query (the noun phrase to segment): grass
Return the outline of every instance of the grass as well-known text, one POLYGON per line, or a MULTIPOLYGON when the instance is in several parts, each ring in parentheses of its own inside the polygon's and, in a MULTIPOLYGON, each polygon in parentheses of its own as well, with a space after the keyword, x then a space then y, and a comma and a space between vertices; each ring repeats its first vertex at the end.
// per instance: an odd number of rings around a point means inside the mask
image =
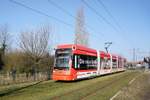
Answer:
POLYGON ((74 82, 63 82, 57 81, 59 82, 51 81, 47 81, 38 83, 22 84, 19 85, 0 88, 0 100, 55 100, 79 100, 107 100, 111 98, 115 93, 127 85, 131 79, 141 73, 138 71, 125 71, 127 72, 118 73, 110 75, 98 77, 93 79, 87 80, 78 81, 74 82))
POLYGON ((143 73, 135 79, 136 80, 131 83, 133 84, 128 85, 122 89, 121 93, 113 100, 149 100, 150 96, 149 93, 150 95, 150 72, 145 72, 143 73))

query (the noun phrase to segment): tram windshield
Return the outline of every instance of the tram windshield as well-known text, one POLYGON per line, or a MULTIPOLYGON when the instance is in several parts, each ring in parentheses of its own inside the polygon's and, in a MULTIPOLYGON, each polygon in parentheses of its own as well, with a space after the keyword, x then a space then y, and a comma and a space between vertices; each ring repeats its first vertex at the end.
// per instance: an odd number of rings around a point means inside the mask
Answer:
POLYGON ((69 70, 69 61, 71 58, 71 49, 57 49, 55 53, 55 64, 54 69, 62 69, 69 70))

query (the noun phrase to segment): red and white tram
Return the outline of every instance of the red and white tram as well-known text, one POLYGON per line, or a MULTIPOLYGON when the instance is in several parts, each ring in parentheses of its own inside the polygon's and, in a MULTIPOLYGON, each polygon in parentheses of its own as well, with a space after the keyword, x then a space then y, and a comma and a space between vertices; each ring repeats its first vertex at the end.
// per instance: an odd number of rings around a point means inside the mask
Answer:
POLYGON ((122 56, 118 56, 108 53, 106 53, 102 51, 97 51, 93 49, 89 48, 79 45, 72 44, 69 44, 65 45, 59 45, 56 50, 55 55, 55 63, 53 68, 53 72, 52 79, 55 80, 75 80, 80 79, 93 77, 106 74, 122 71, 126 70, 125 69, 124 66, 125 62, 125 58, 120 57, 122 56))

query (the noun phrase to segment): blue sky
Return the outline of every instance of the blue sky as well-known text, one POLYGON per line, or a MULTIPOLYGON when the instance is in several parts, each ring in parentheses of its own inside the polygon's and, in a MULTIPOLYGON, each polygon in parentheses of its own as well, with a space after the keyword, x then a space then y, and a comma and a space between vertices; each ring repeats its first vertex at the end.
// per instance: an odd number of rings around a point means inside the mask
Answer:
MULTIPOLYGON (((115 30, 102 19, 101 19, 93 12, 80 0, 51 0, 54 2, 65 9, 73 15, 76 16, 76 12, 82 5, 84 8, 85 20, 86 24, 90 25, 94 30, 90 30, 87 26, 86 28, 87 30, 90 34, 90 47, 95 49, 104 50, 104 43, 108 41, 112 41, 113 43, 110 48, 110 52, 123 55, 131 60, 132 58, 132 52, 133 48, 136 48, 138 58, 140 58, 144 55, 148 55, 147 54, 150 50, 149 40, 150 36, 150 12, 149 14, 150 8, 150 0, 101 0, 117 21, 121 27, 122 28, 118 28, 113 20, 106 12, 102 6, 102 5, 98 4, 97 0, 84 0, 112 24, 119 29, 118 30, 118 31, 115 30)), ((9 0, 0 0, 0 5, 1 3, 0 10, 0 23, 1 25, 7 23, 9 26, 10 32, 13 36, 14 44, 14 46, 16 46, 18 37, 20 32, 27 29, 31 29, 41 25, 41 24, 48 23, 52 26, 52 33, 53 31, 55 38, 55 40, 54 45, 68 43, 73 43, 75 30, 75 19, 71 17, 64 13, 48 2, 48 0, 14 0, 41 11, 51 16, 53 16, 63 21, 72 25, 73 26, 67 26, 48 17, 44 16, 25 8, 10 2, 9 0)))

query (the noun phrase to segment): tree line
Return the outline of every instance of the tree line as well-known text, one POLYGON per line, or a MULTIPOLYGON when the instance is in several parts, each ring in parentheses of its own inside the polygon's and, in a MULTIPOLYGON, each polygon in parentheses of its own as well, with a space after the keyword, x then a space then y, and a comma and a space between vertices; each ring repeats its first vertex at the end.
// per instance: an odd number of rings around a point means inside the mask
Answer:
POLYGON ((18 47, 19 48, 14 49, 13 46, 11 50, 12 39, 13 35, 12 37, 10 33, 9 34, 8 25, 1 25, 0 28, 0 71, 6 72, 11 71, 18 73, 31 73, 44 71, 51 70, 51 66, 53 65, 53 60, 54 58, 52 54, 51 55, 52 41, 52 36, 51 27, 48 25, 42 25, 38 28, 36 29, 28 30, 20 32, 19 38, 19 42, 17 43, 18 47))

